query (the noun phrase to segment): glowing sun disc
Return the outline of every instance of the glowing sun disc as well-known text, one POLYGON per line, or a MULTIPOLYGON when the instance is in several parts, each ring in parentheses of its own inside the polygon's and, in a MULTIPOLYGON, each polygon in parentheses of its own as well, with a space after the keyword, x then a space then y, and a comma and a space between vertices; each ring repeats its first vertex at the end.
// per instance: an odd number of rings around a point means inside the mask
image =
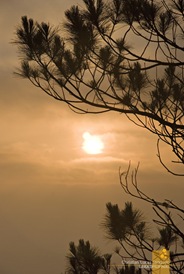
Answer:
POLYGON ((85 132, 83 135, 83 139, 84 139, 83 145, 82 147, 85 152, 89 154, 99 154, 103 152, 104 146, 103 142, 102 141, 99 136, 93 135, 92 136, 89 132, 85 132))

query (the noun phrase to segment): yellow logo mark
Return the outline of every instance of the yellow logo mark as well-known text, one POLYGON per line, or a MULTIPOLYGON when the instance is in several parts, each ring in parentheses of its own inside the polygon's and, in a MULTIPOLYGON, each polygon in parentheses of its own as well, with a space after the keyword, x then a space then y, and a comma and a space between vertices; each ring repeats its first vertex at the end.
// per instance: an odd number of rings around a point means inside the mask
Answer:
POLYGON ((170 267, 169 269, 170 261, 170 255, 169 251, 164 248, 160 250, 154 250, 152 253, 152 274, 170 274, 170 267))

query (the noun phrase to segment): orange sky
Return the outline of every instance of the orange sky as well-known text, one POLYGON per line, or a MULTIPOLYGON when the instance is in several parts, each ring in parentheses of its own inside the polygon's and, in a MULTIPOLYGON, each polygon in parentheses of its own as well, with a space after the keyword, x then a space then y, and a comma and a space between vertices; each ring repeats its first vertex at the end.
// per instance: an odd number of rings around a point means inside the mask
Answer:
MULTIPOLYGON (((118 181, 118 170, 121 165, 123 171, 127 167, 130 159, 134 168, 141 161, 139 180, 142 188, 149 194, 156 198, 169 198, 181 205, 184 191, 183 178, 170 176, 159 163, 156 154, 156 138, 146 131, 136 127, 119 114, 108 114, 99 116, 85 115, 78 115, 70 111, 67 106, 48 97, 25 80, 20 79, 13 76, 13 71, 18 64, 17 52, 16 47, 10 44, 14 36, 15 27, 19 24, 21 16, 27 15, 37 20, 43 20, 56 24, 61 24, 64 10, 80 1, 63 1, 59 0, 41 1, 10 0, 1 2, 0 19, 1 32, 0 57, 0 78, 1 82, 0 95, 0 172, 1 176, 0 197, 0 274, 57 274, 64 271, 65 259, 69 242, 84 238, 100 248, 106 253, 113 251, 108 241, 104 239, 103 232, 99 226, 105 211, 105 204, 110 201, 122 205, 131 198, 123 194, 118 181), (86 154, 82 149, 82 135, 85 131, 100 135, 105 145, 104 153, 96 156, 86 154)), ((164 149, 166 159, 170 161, 168 151, 164 149)), ((134 201, 136 205, 144 209, 145 205, 134 201)), ((145 213, 149 217, 150 210, 146 209, 145 213)))

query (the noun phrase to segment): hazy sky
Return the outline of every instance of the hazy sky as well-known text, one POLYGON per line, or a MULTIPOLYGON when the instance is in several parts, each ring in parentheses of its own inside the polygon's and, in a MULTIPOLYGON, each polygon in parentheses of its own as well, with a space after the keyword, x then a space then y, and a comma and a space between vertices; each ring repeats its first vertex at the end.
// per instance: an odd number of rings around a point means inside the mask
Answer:
MULTIPOLYGON (((184 192, 183 178, 170 176, 159 163, 156 154, 156 138, 146 131, 136 127, 119 114, 108 114, 99 116, 85 115, 78 115, 70 111, 67 106, 48 97, 39 90, 35 88, 27 81, 14 77, 13 72, 18 65, 17 48, 10 43, 14 38, 15 27, 20 23, 21 16, 26 15, 40 21, 44 21, 56 24, 61 24, 64 10, 80 1, 70 1, 54 0, 50 1, 0 0, 0 24, 1 30, 0 57, 0 79, 1 83, 0 94, 0 235, 0 274, 58 274, 65 270, 65 256, 68 250, 68 245, 71 240, 77 242, 81 237, 100 247, 104 253, 112 251, 110 243, 104 237, 100 225, 105 212, 105 204, 110 201, 123 206, 125 201, 131 200, 122 192, 118 178, 118 170, 120 166, 125 170, 130 159, 134 168, 141 161, 139 177, 140 186, 149 194, 156 198, 171 198, 181 206, 184 192), (96 156, 87 154, 81 149, 83 140, 82 135, 85 131, 101 136, 105 146, 104 153, 96 156)), ((165 159, 170 160, 170 155, 164 147, 165 159)), ((144 209, 146 205, 135 202, 136 206, 144 209)), ((149 218, 150 211, 146 208, 145 215, 149 218)))

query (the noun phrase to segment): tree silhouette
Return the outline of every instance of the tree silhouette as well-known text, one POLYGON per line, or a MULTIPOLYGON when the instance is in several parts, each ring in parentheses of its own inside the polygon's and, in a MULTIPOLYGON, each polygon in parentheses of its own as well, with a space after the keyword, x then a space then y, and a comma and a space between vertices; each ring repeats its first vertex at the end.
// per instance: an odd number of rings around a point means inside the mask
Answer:
POLYGON ((142 213, 138 210, 133 210, 133 207, 131 202, 127 202, 126 204, 125 202, 125 208, 122 210, 120 210, 117 204, 115 205, 110 204, 112 203, 108 203, 106 206, 108 214, 105 217, 104 226, 106 230, 107 234, 107 236, 111 239, 118 240, 120 241, 126 239, 128 235, 129 235, 133 233, 138 233, 143 239, 143 235, 145 232, 144 230, 145 226, 145 222, 143 222, 142 213))
POLYGON ((22 61, 21 66, 17 73, 23 77, 28 79, 36 86, 55 99, 66 102, 71 109, 80 113, 100 113, 112 111, 125 114, 134 123, 149 130, 158 137, 158 156, 162 164, 171 172, 163 162, 161 157, 159 145, 163 142, 170 146, 176 157, 173 161, 184 164, 183 138, 184 132, 183 116, 184 112, 184 78, 183 67, 184 7, 183 0, 162 0, 161 2, 152 0, 111 0, 107 1, 99 0, 83 0, 84 7, 73 6, 65 12, 65 21, 61 35, 59 29, 45 23, 40 24, 26 17, 22 17, 22 26, 17 28, 15 43, 18 45, 22 61))
POLYGON ((80 240, 77 247, 74 243, 70 243, 70 253, 67 257, 68 265, 67 272, 72 274, 91 274, 95 273, 120 274, 133 274, 152 273, 151 265, 152 263, 152 253, 157 250, 164 250, 170 254, 166 261, 170 260, 170 274, 182 274, 184 270, 184 233, 183 229, 184 215, 184 210, 176 205, 173 201, 168 200, 158 201, 150 197, 139 188, 137 179, 138 167, 130 173, 130 164, 126 172, 120 172, 120 183, 124 193, 141 201, 146 202, 147 206, 151 206, 156 215, 152 223, 148 222, 144 216, 143 212, 133 206, 132 202, 125 202, 123 210, 116 204, 106 203, 106 213, 101 225, 105 232, 106 237, 114 242, 118 243, 112 254, 101 255, 97 248, 92 247, 88 241, 80 240), (115 254, 119 256, 120 262, 118 265, 114 264, 112 259, 115 254))
POLYGON ((183 227, 184 214, 184 210, 178 207, 172 202, 167 201, 167 205, 150 198, 138 188, 134 181, 131 182, 136 192, 134 193, 129 191, 129 185, 126 177, 126 183, 121 182, 124 190, 126 190, 129 195, 136 197, 152 205, 158 219, 153 221, 157 225, 156 229, 158 230, 157 237, 154 237, 156 231, 151 231, 150 224, 146 220, 143 214, 139 209, 135 209, 131 202, 126 202, 124 208, 121 210, 117 204, 107 203, 106 206, 106 213, 102 225, 106 233, 106 237, 118 243, 118 245, 112 254, 101 255, 98 249, 94 247, 92 247, 89 241, 79 240, 79 244, 76 246, 73 241, 70 244, 70 252, 67 257, 68 266, 66 273, 75 274, 96 274, 100 273, 115 274, 133 274, 152 273, 152 253, 156 250, 164 250, 169 251, 170 255, 168 259, 170 260, 170 274, 182 274, 184 270, 184 254, 182 244, 184 241, 184 235, 182 231, 183 227), (116 253, 120 258, 120 262, 118 265, 114 264, 112 258, 116 253), (179 219, 175 220, 177 215, 181 221, 180 226, 176 224, 179 219))
POLYGON ((105 218, 104 226, 107 233, 107 237, 113 233, 116 235, 112 239, 117 240, 123 251, 123 255, 120 254, 120 250, 118 247, 116 251, 122 258, 132 258, 139 260, 150 261, 150 252, 158 249, 162 247, 170 251, 170 258, 171 262, 170 265, 171 273, 183 273, 184 269, 184 229, 184 209, 178 206, 172 201, 166 199, 163 201, 159 201, 151 197, 150 197, 139 188, 137 176, 139 165, 134 171, 130 172, 130 164, 126 172, 119 172, 121 186, 124 192, 130 196, 142 201, 146 202, 147 206, 151 205, 156 216, 153 221, 157 226, 158 232, 158 236, 154 238, 154 232, 150 231, 150 227, 139 210, 133 208, 131 204, 131 210, 128 210, 129 213, 123 222, 122 216, 127 207, 127 203, 125 203, 125 208, 121 211, 117 205, 111 205, 107 204, 107 211, 108 213, 105 218), (115 215, 116 217, 116 224, 121 223, 119 227, 120 231, 116 232, 111 230, 111 227, 114 222, 115 215), (135 222, 134 216, 139 216, 135 222), (122 231, 124 237, 120 237, 122 231), (119 215, 115 212, 119 211, 119 215), (130 224, 135 224, 131 226, 130 224), (113 209, 116 208, 116 211, 113 209))
MULTIPOLYGON (((158 137, 157 147, 159 160, 170 173, 177 174, 168 169, 163 162, 160 152, 160 142, 166 143, 176 155, 174 162, 184 164, 184 151, 183 147, 184 139, 184 69, 183 52, 184 24, 184 4, 182 0, 164 0, 160 1, 148 0, 83 0, 84 7, 73 6, 65 12, 65 21, 63 25, 63 32, 49 24, 36 22, 26 17, 22 17, 22 25, 17 28, 15 42, 18 46, 21 59, 21 67, 16 73, 22 77, 28 79, 36 86, 55 99, 67 103, 72 110, 79 113, 102 113, 111 111, 124 114, 137 125, 147 129, 158 137)), ((148 254, 157 246, 163 246, 168 249, 184 242, 184 233, 182 227, 178 225, 173 213, 177 216, 183 225, 184 211, 171 201, 165 200, 160 202, 148 196, 140 190, 137 184, 137 170, 132 174, 131 178, 135 193, 131 192, 129 186, 129 170, 124 173, 120 173, 120 180, 123 190, 130 195, 146 202, 152 206, 157 218, 154 222, 159 226, 158 235, 156 239, 150 237, 146 223, 139 210, 135 210, 131 203, 127 203, 122 211, 117 205, 107 204, 107 212, 103 225, 109 238, 118 242, 128 258, 150 261, 148 254)), ((68 272, 77 274, 86 273, 95 274, 102 270, 110 274, 110 255, 102 256, 87 242, 80 240, 78 247, 74 243, 70 243, 70 253, 67 258, 69 265, 68 272)), ((175 252, 171 252, 171 272, 176 273, 183 273, 184 265, 184 252, 179 253, 175 248, 175 252)), ((126 266, 125 268, 115 269, 116 273, 135 273, 135 268, 126 266)), ((120 248, 115 251, 122 259, 125 255, 120 255, 120 248)))
POLYGON ((65 273, 72 274, 91 274, 104 273, 108 274, 112 273, 121 274, 142 274, 141 270, 137 270, 134 265, 130 266, 126 265, 125 267, 121 266, 122 267, 112 266, 111 263, 111 259, 112 255, 108 254, 100 255, 99 251, 94 247, 92 247, 89 241, 85 241, 81 238, 77 246, 73 241, 69 245, 69 253, 67 256, 67 263, 68 265, 66 270, 65 273))
POLYGON ((79 243, 77 247, 72 241, 70 244, 70 253, 67 257, 67 258, 69 265, 68 269, 68 273, 78 274, 85 273, 93 274, 97 274, 99 270, 102 266, 102 259, 95 248, 90 245, 89 241, 85 242, 84 240, 79 240, 79 243))
POLYGON ((159 232, 160 236, 157 240, 160 245, 160 246, 164 246, 168 251, 170 247, 177 239, 176 234, 175 234, 172 229, 168 224, 166 227, 162 228, 159 229, 159 232))

